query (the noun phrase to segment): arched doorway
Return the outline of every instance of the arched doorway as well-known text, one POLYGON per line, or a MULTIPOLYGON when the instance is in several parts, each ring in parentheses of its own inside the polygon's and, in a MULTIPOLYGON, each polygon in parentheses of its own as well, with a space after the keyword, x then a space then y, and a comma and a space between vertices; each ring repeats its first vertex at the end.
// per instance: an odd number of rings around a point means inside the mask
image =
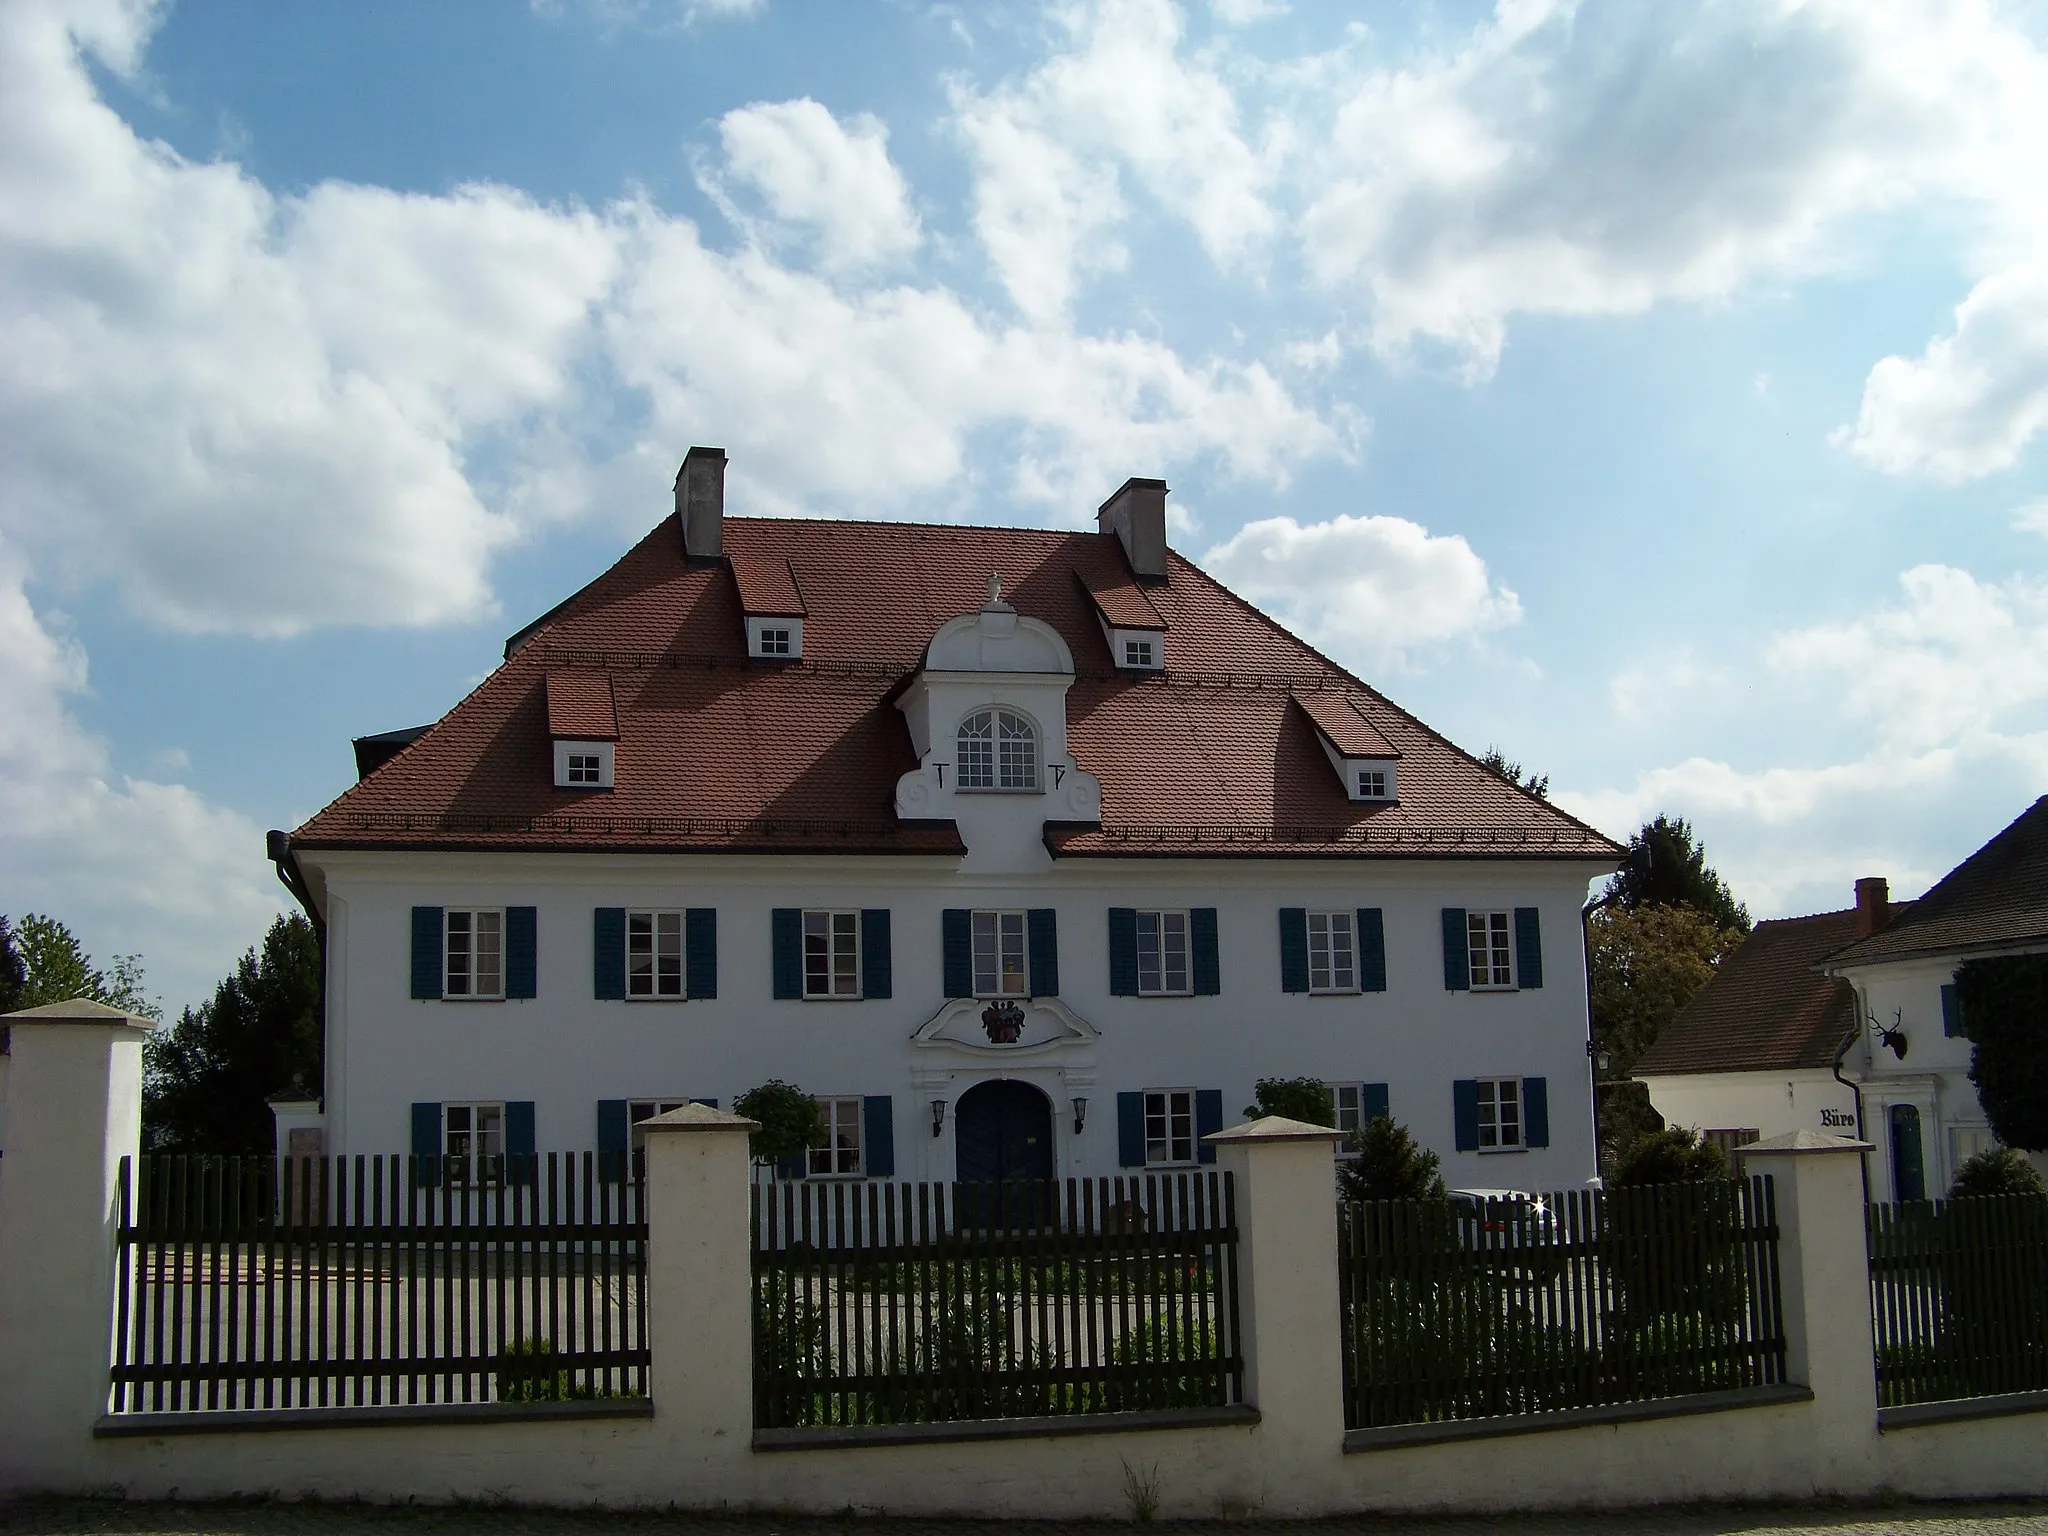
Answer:
POLYGON ((1051 1181, 1054 1172, 1052 1112, 1049 1098, 1029 1084, 1014 1080, 992 1080, 976 1085, 960 1097, 955 1115, 956 1176, 961 1182, 992 1183, 1051 1181))

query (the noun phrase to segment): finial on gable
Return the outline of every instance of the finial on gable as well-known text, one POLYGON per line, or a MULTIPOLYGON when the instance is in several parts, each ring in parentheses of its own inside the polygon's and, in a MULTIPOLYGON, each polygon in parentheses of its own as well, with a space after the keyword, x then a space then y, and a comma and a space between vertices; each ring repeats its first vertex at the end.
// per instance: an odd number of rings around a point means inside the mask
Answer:
POLYGON ((1000 604, 1002 599, 1002 578, 1000 573, 992 570, 988 578, 988 605, 993 607, 1000 604))

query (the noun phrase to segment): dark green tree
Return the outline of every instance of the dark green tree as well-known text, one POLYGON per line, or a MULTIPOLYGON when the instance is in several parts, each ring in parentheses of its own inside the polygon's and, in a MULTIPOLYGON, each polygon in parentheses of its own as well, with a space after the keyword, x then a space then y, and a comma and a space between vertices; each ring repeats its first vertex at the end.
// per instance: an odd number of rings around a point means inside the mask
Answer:
POLYGON ((13 928, 5 914, 0 914, 0 1013, 13 1011, 22 1005, 19 1000, 26 985, 26 968, 16 944, 13 928))
POLYGON ((1314 1077, 1291 1078, 1266 1078, 1255 1083, 1255 1104, 1246 1109, 1247 1118, 1278 1116, 1316 1125, 1336 1126, 1334 1101, 1329 1087, 1314 1077))
POLYGON ((1661 814, 1645 824, 1630 840, 1628 862, 1612 878, 1606 892, 1622 907, 1631 911, 1658 906, 1689 906, 1707 915, 1720 928, 1735 928, 1746 934, 1753 924, 1745 906, 1736 900, 1721 877, 1706 862, 1705 852, 1686 819, 1661 814))
POLYGON ((821 1107, 813 1097, 794 1085, 774 1077, 763 1084, 736 1097, 732 1107, 735 1114, 759 1122, 762 1128, 749 1136, 749 1151, 757 1162, 776 1163, 802 1155, 809 1148, 825 1144, 827 1134, 821 1107))
POLYGON ((1531 771, 1525 771, 1521 763, 1507 758, 1501 749, 1490 745, 1478 760, 1481 764, 1496 774, 1538 798, 1547 799, 1550 782, 1549 774, 1539 775, 1531 771))
POLYGON ((2010 1147, 1997 1147, 1980 1152, 1967 1159, 1958 1169, 1949 1191, 1950 1198, 1996 1195, 2048 1195, 2048 1185, 2022 1153, 2010 1147))
POLYGON ((318 1096, 322 1079, 322 1044, 319 1031, 320 957, 316 938, 308 919, 296 913, 275 919, 258 949, 248 950, 206 1004, 185 1010, 174 1027, 156 1032, 145 1045, 144 1126, 146 1144, 156 1152, 265 1154, 275 1147, 268 1098, 287 1089, 318 1096))
POLYGON ((1355 1155, 1339 1165, 1339 1196, 1344 1201, 1444 1199, 1445 1193, 1438 1155, 1418 1145, 1407 1128, 1383 1114, 1374 1116, 1355 1138, 1355 1155))
POLYGON ((1956 973, 1957 994, 1964 1029, 1973 1046, 1969 1075, 1993 1132, 2004 1146, 2032 1151, 2048 1150, 2048 955, 2024 955, 1967 961, 1956 973))
POLYGON ((161 1006, 144 992, 144 974, 139 955, 116 955, 109 970, 101 970, 64 923, 43 914, 26 913, 12 932, 12 948, 22 976, 13 1007, 28 1008, 82 997, 153 1019, 161 1018, 161 1006))
POLYGON ((1708 1180, 1724 1180, 1732 1176, 1729 1160, 1719 1146, 1702 1138, 1697 1131, 1681 1127, 1673 1127, 1641 1136, 1623 1151, 1607 1184, 1619 1188, 1686 1183, 1708 1180))

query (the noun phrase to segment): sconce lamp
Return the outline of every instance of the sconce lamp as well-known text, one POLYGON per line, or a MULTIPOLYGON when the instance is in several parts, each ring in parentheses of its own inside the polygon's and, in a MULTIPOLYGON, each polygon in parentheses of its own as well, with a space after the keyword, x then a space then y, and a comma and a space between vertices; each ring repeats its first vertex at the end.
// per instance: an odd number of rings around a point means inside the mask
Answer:
POLYGON ((935 1139, 941 1135, 945 1117, 946 1105, 945 1100, 934 1098, 930 1103, 932 1126, 932 1133, 935 1139))
POLYGON ((1083 1096, 1076 1096, 1071 1099, 1074 1116, 1074 1134, 1078 1136, 1084 1131, 1088 1099, 1083 1096))

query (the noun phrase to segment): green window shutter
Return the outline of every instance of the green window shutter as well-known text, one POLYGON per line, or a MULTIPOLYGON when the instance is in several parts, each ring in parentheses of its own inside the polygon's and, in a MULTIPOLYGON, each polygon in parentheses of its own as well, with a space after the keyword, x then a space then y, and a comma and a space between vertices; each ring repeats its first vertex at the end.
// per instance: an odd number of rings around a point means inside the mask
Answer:
POLYGON ((537 908, 530 906, 507 907, 505 915, 505 994, 508 999, 534 999, 537 995, 537 908))
POLYGON ((950 998, 963 998, 973 996, 971 913, 968 909, 944 909, 942 913, 942 961, 944 994, 950 998))
POLYGON ((1442 916, 1444 986, 1447 991, 1469 990, 1469 956, 1467 946, 1467 912, 1461 908, 1443 908, 1442 916))
POLYGON ((624 1000, 626 993, 625 960, 625 909, 621 907, 600 907, 593 910, 593 996, 595 1000, 624 1000))
POLYGON ((807 1153, 799 1152, 792 1155, 778 1159, 775 1164, 774 1172, 775 1177, 786 1180, 800 1180, 808 1177, 808 1164, 807 1153))
POLYGON ((609 1183, 621 1182, 626 1174, 630 1137, 628 1102, 623 1100, 600 1100, 597 1105, 597 1144, 599 1177, 609 1183))
POLYGON ((411 1105, 411 1122, 412 1186, 429 1187, 438 1184, 440 1176, 441 1132, 441 1107, 439 1102, 416 1102, 411 1105))
POLYGON ((1197 1089, 1196 1094, 1196 1128, 1198 1161, 1205 1164, 1215 1163, 1217 1154, 1216 1148, 1202 1139, 1223 1129, 1222 1092, 1217 1089, 1197 1089))
MULTIPOLYGON (((1138 992, 1136 909, 1112 907, 1108 912, 1108 928, 1110 991, 1113 996, 1136 996, 1138 992)), ((1140 1164, 1142 1164, 1142 1124, 1140 1130, 1140 1164)))
POLYGON ((893 992, 893 971, 890 909, 863 909, 860 919, 863 997, 869 999, 890 999, 893 992))
POLYGON ((1029 988, 1032 997, 1050 997, 1059 995, 1060 989, 1057 936, 1057 909, 1029 909, 1027 913, 1029 988))
POLYGON ((691 1000, 711 1000, 717 997, 718 985, 717 912, 716 908, 690 908, 685 913, 685 996, 691 1000))
POLYGON ((1197 908, 1190 911, 1190 938, 1193 991, 1195 995, 1213 996, 1220 994, 1220 975, 1217 910, 1213 908, 1197 908))
POLYGON ((802 946, 802 910, 778 908, 771 911, 773 997, 778 1000, 800 1000, 804 994, 804 972, 802 946))
POLYGON ((1454 1144, 1457 1151, 1477 1151, 1479 1144, 1477 1080, 1456 1080, 1454 1084, 1454 1144))
POLYGON ((536 1183, 536 1150, 535 1105, 533 1101, 509 1101, 505 1110, 506 1183, 529 1185, 536 1183))
POLYGON ((1361 1084, 1360 1099, 1361 1126, 1380 1116, 1390 1116, 1390 1105, 1389 1088, 1386 1083, 1369 1082, 1361 1084))
POLYGON ((863 1098, 863 1170, 866 1177, 893 1178, 895 1171, 893 1109, 893 1098, 888 1095, 871 1095, 863 1098))
POLYGON ((1128 1168, 1145 1166, 1144 1094, 1137 1092, 1120 1092, 1117 1096, 1117 1113, 1119 1152, 1119 1165, 1128 1168))
MULTIPOLYGON (((443 994, 443 909, 438 906, 414 906, 412 910, 411 963, 411 997, 418 1000, 439 999, 443 994)), ((438 1104, 435 1108, 438 1134, 438 1104)))
POLYGON ((1280 908, 1279 917, 1281 985, 1284 993, 1305 993, 1309 991, 1309 964, 1306 915, 1305 908, 1280 908))
POLYGON ((1543 986, 1543 968, 1539 910, 1532 907, 1522 907, 1514 909, 1514 921, 1516 952, 1517 986, 1523 989, 1537 989, 1543 986))
POLYGON ((1524 1144, 1531 1148, 1547 1148, 1550 1143, 1547 1100, 1547 1080, 1542 1077, 1523 1078, 1524 1144))
POLYGON ((1966 1037, 1962 1020, 1956 984, 1943 984, 1940 989, 1940 997, 1944 1036, 1948 1038, 1966 1037))
POLYGON ((1357 948, 1359 984, 1363 992, 1383 992, 1387 990, 1387 975, 1383 916, 1381 908, 1357 909, 1357 948))

